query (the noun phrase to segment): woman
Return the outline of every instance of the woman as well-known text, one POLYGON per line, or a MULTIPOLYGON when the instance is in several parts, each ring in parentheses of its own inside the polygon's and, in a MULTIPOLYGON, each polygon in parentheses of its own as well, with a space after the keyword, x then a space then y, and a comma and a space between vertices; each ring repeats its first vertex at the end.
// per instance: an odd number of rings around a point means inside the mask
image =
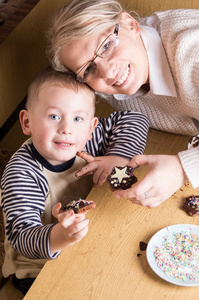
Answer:
MULTIPOLYGON (((125 11, 117 1, 111 0, 74 0, 68 3, 55 14, 47 34, 49 45, 47 52, 53 67, 62 71, 69 70, 76 74, 77 79, 90 85, 97 93, 101 95, 117 110, 126 110, 131 109, 142 112, 149 118, 151 127, 170 132, 196 136, 199 126, 199 10, 173 10, 154 13, 153 15, 138 21, 125 11)), ((176 155, 139 155, 134 157, 129 164, 133 167, 148 165, 148 171, 144 179, 128 190, 115 192, 116 197, 125 197, 136 203, 146 206, 153 207, 158 205, 163 201, 169 198, 188 178, 194 188, 199 187, 199 149, 195 147, 181 152, 176 155)))

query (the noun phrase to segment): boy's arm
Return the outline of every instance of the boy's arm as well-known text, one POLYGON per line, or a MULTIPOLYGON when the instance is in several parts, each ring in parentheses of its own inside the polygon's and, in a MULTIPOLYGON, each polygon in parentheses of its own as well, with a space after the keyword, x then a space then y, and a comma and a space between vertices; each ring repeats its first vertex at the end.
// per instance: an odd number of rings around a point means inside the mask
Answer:
POLYGON ((114 166, 123 166, 128 164, 128 163, 134 155, 144 153, 149 125, 148 119, 140 113, 129 111, 125 112, 115 112, 108 117, 110 118, 99 118, 98 125, 93 134, 93 139, 86 144, 86 151, 90 153, 91 155, 84 153, 79 153, 77 154, 87 161, 88 165, 84 167, 76 173, 76 176, 84 176, 93 174, 93 181, 97 186, 101 186, 104 182, 114 166))
POLYGON ((87 142, 85 150, 93 156, 99 156, 108 155, 119 156, 130 159, 135 155, 143 153, 145 148, 148 130, 149 128, 149 122, 146 116, 138 112, 128 111, 124 112, 115 112, 111 114, 108 118, 98 118, 99 121, 97 126, 93 132, 93 139, 87 142))
POLYGON ((43 226, 41 220, 41 216, 45 209, 45 198, 49 192, 48 188, 48 184, 42 172, 39 168, 37 164, 23 147, 19 151, 24 153, 15 155, 10 161, 7 166, 2 177, 1 183, 2 195, 2 208, 6 218, 5 230, 9 241, 14 250, 29 258, 46 258, 48 259, 57 257, 58 253, 50 254, 49 247, 49 235, 54 224, 50 224, 43 226))

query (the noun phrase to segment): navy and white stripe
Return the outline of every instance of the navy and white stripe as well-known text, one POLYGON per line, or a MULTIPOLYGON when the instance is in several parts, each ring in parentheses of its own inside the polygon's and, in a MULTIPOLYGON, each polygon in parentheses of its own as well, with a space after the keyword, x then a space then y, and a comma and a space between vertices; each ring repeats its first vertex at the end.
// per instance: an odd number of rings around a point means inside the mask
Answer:
MULTIPOLYGON (((10 160, 4 171, 1 182, 2 196, 2 207, 6 217, 6 232, 9 242, 16 251, 29 258, 55 258, 59 253, 50 254, 49 249, 49 233, 51 228, 55 224, 42 225, 41 216, 45 209, 45 200, 49 193, 49 188, 47 180, 42 171, 41 161, 39 162, 33 154, 33 148, 30 143, 26 143, 20 148, 10 160)), ((148 119, 140 113, 130 112, 116 112, 110 115, 107 119, 103 118, 99 118, 98 124, 93 133, 93 139, 87 143, 86 149, 92 156, 115 155, 131 158, 136 154, 143 153, 145 146, 149 124, 148 119)))
POLYGON ((54 225, 43 226, 41 220, 41 216, 45 208, 45 200, 49 192, 48 183, 38 163, 34 158, 32 154, 30 144, 24 144, 11 159, 7 165, 1 180, 2 196, 2 207, 6 216, 6 232, 9 242, 15 250, 30 258, 50 258, 50 255, 48 247, 48 238, 49 230, 54 225))
POLYGON ((93 132, 93 139, 87 142, 86 148, 85 148, 87 152, 94 156, 111 155, 121 156, 127 158, 131 159, 137 154, 142 154, 144 151, 146 143, 147 135, 149 127, 149 122, 146 116, 138 112, 128 111, 124 112, 115 112, 111 114, 108 118, 100 118, 97 126, 93 132))

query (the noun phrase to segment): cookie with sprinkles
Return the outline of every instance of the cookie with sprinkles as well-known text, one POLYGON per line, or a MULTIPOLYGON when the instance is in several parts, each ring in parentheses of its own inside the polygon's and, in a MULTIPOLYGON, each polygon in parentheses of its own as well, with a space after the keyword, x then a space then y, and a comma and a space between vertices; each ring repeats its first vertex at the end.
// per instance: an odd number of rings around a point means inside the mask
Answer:
POLYGON ((123 167, 119 166, 115 166, 112 170, 112 172, 108 175, 107 180, 109 183, 112 190, 121 189, 126 189, 130 188, 133 184, 137 182, 137 180, 136 176, 133 175, 133 168, 132 168, 128 166, 123 167))
POLYGON ((183 206, 182 207, 183 210, 189 213, 190 216, 194 216, 199 215, 199 195, 193 195, 188 197, 187 197, 185 202, 183 206))
POLYGON ((199 146, 199 134, 197 134, 197 135, 190 138, 188 142, 188 147, 186 148, 191 149, 199 146))
POLYGON ((63 209, 64 211, 72 209, 73 210, 75 214, 82 213, 84 213, 91 209, 96 207, 96 204, 92 201, 88 201, 80 199, 78 200, 76 200, 72 201, 64 206, 63 209))

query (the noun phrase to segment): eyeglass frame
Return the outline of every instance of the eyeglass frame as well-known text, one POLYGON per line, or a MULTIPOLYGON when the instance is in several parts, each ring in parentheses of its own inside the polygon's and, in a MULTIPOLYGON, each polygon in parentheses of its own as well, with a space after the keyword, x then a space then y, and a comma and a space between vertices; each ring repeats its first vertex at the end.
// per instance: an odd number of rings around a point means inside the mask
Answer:
POLYGON ((87 81, 84 81, 78 78, 78 76, 82 71, 85 67, 91 63, 97 65, 94 62, 97 57, 104 58, 109 57, 117 46, 119 44, 116 44, 114 49, 113 50, 108 56, 104 56, 104 57, 98 54, 97 54, 102 45, 105 44, 106 40, 109 40, 107 39, 111 36, 114 36, 119 43, 118 37, 119 27, 119 23, 116 23, 116 25, 113 33, 108 35, 109 36, 105 39, 104 40, 97 49, 96 51, 96 55, 93 60, 91 60, 84 64, 80 70, 76 75, 76 79, 77 81, 85 83, 92 79, 95 75, 95 73, 92 78, 87 81))

